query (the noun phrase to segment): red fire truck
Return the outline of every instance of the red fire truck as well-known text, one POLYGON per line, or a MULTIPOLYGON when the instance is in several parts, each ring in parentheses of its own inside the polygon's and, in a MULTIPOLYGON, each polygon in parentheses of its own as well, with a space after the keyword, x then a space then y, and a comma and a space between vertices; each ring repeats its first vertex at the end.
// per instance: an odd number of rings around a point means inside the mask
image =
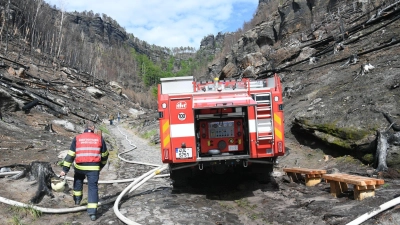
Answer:
POLYGON ((284 134, 284 120, 282 96, 282 89, 279 77, 275 76, 261 80, 241 79, 229 79, 209 81, 197 81, 191 76, 167 78, 162 78, 158 88, 158 106, 160 126, 161 152, 163 163, 169 163, 170 174, 174 187, 181 186, 196 171, 211 172, 221 174, 230 171, 249 171, 257 176, 260 181, 267 180, 277 157, 285 155, 284 134))

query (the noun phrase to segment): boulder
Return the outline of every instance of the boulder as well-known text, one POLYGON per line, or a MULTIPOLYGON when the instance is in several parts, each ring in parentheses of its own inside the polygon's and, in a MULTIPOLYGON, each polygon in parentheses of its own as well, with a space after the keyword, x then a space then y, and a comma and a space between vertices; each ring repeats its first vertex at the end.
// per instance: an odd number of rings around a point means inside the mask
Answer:
POLYGON ((11 67, 9 67, 8 72, 9 74, 15 76, 16 75, 16 71, 11 67))
POLYGON ((237 70, 236 65, 232 63, 228 63, 222 70, 222 75, 221 73, 220 79, 223 79, 231 77, 236 74, 237 70))
POLYGON ((17 70, 16 73, 17 76, 22 78, 26 78, 26 72, 24 68, 21 68, 17 70))
POLYGON ((110 84, 111 89, 116 93, 119 95, 123 94, 122 93, 122 88, 117 82, 113 81, 111 81, 110 84))
POLYGON ((73 132, 79 132, 77 131, 78 129, 74 124, 66 120, 53 120, 52 123, 58 125, 62 126, 65 130, 73 132))
POLYGON ((104 96, 104 93, 100 90, 94 87, 88 87, 87 86, 86 91, 91 94, 91 96, 95 97, 96 98, 100 98, 104 96))
POLYGON ((260 52, 255 52, 257 53, 252 53, 248 54, 243 58, 241 62, 241 66, 242 68, 246 68, 250 66, 257 67, 261 66, 267 63, 267 61, 262 55, 260 52))
POLYGON ((255 71, 253 66, 248 66, 243 72, 243 77, 248 78, 256 78, 255 71))

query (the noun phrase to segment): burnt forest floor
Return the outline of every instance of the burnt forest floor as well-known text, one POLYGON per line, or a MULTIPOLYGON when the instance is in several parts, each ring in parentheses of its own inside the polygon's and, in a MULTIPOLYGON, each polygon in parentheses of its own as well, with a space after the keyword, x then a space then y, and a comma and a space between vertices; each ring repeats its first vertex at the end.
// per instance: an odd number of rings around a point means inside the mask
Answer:
MULTIPOLYGON (((120 212, 131 220, 141 224, 346 224, 360 215, 396 197, 399 193, 400 181, 394 172, 379 174, 385 181, 384 185, 376 191, 376 196, 359 201, 353 199, 352 189, 337 198, 331 197, 328 184, 323 182, 313 187, 306 187, 303 180, 299 183, 291 183, 282 170, 286 167, 301 167, 318 169, 367 176, 374 176, 373 168, 349 156, 327 156, 322 147, 312 143, 308 147, 299 143, 294 137, 290 136, 286 138, 287 156, 279 158, 279 164, 275 166, 270 182, 263 185, 252 179, 240 178, 232 174, 220 175, 213 175, 178 191, 172 189, 169 178, 153 178, 123 199, 120 205, 120 212)), ((144 173, 154 167, 126 163, 118 159, 117 154, 132 149, 132 143, 138 148, 123 154, 124 159, 160 164, 159 145, 149 144, 148 140, 139 137, 136 129, 131 128, 133 122, 128 119, 114 126, 103 124, 103 128, 115 142, 115 146, 111 146, 109 166, 102 171, 100 180, 115 180, 133 178, 144 173)), ((61 169, 57 164, 58 154, 67 148, 74 134, 62 132, 55 127, 57 133, 41 132, 30 130, 28 125, 21 135, 7 138, 1 142, 15 143, 14 147, 2 147, 2 166, 17 163, 28 163, 36 160, 50 162, 57 175, 61 169), (38 141, 30 145, 19 140, 28 138, 38 141)), ((98 220, 91 222, 85 211, 61 214, 43 214, 35 219, 35 211, 0 203, 0 224, 125 224, 116 217, 113 208, 113 203, 100 206, 98 220)), ((11 180, 7 178, 0 178, 0 197, 27 203, 37 189, 37 185, 33 185, 25 179, 11 180)), ((74 207, 70 189, 63 192, 54 192, 55 198, 46 197, 36 206, 47 208, 67 208, 74 207)), ((400 209, 394 207, 370 219, 362 224, 400 224, 400 209)), ((129 183, 99 184, 100 201, 116 197, 129 183)), ((0 122, 1 129, 11 132, 17 128, 14 123, 22 123, 21 119, 13 122, 0 122)), ((39 120, 41 113, 33 113, 33 116, 19 117, 29 120, 39 120)), ((73 182, 67 181, 71 188, 73 182)), ((84 196, 87 190, 85 185, 84 196)), ((72 177, 72 171, 68 175, 72 177)))

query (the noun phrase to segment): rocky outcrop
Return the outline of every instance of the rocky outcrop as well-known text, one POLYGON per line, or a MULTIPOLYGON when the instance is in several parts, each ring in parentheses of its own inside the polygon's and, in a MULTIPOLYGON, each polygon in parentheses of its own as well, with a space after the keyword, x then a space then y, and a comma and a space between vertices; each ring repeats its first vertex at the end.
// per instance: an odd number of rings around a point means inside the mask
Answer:
MULTIPOLYGON (((384 1, 375 1, 373 7, 366 5, 363 1, 355 2, 332 1, 328 0, 314 1, 282 1, 276 12, 271 14, 268 20, 261 22, 252 29, 244 33, 225 58, 209 67, 210 76, 217 74, 222 78, 229 77, 252 77, 257 78, 266 77, 278 72, 283 82, 285 99, 286 135, 293 135, 301 139, 310 139, 304 143, 322 142, 332 151, 325 154, 348 154, 356 156, 368 163, 372 163, 374 157, 367 157, 374 154, 376 147, 377 131, 385 130, 390 125, 381 114, 388 111, 395 118, 399 118, 400 96, 397 76, 400 70, 387 61, 400 60, 394 47, 381 48, 394 40, 391 38, 399 36, 400 32, 393 23, 400 13, 384 1), (378 11, 387 16, 380 18, 380 23, 374 22, 378 11), (371 63, 376 68, 366 72, 364 64, 371 63), (341 48, 335 48, 340 44, 341 48), (368 14, 369 9, 373 12, 368 14), (360 39, 363 34, 365 38, 360 39)), ((393 168, 399 167, 400 155, 398 147, 395 143, 389 143, 388 161, 393 168)), ((259 13, 274 1, 260 0, 259 13)))
POLYGON ((0 100, 1 98, 0 105, 0 115, 3 115, 7 112, 14 112, 20 109, 18 102, 6 91, 0 88, 0 100))
POLYGON ((111 89, 117 94, 120 95, 122 95, 122 88, 117 82, 113 81, 111 81, 110 84, 111 89))
POLYGON ((228 34, 224 34, 220 32, 216 35, 218 36, 210 35, 209 35, 205 37, 201 40, 200 47, 200 49, 199 49, 202 55, 211 56, 209 55, 214 55, 220 52, 222 48, 224 43, 225 35, 230 35, 228 34))
POLYGON ((86 90, 89 94, 95 98, 99 99, 100 98, 104 96, 104 92, 103 92, 100 90, 94 87, 87 87, 86 90))
POLYGON ((151 45, 144 41, 134 37, 134 36, 127 33, 123 28, 106 21, 105 21, 100 17, 93 17, 85 16, 77 14, 69 14, 66 18, 66 24, 68 24, 74 28, 78 27, 88 39, 89 42, 93 42, 98 41, 110 45, 118 45, 122 43, 126 43, 129 46, 135 49, 136 52, 147 55, 152 61, 156 62, 160 62, 170 57, 169 48, 151 45))

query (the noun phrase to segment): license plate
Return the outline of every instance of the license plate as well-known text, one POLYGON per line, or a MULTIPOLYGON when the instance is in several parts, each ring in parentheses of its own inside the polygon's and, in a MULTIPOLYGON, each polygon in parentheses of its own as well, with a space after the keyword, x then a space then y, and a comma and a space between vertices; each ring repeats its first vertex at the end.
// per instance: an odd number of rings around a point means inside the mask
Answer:
POLYGON ((238 145, 229 145, 228 148, 229 151, 238 151, 238 145))
POLYGON ((192 148, 176 148, 176 158, 179 159, 183 159, 192 158, 192 148))

